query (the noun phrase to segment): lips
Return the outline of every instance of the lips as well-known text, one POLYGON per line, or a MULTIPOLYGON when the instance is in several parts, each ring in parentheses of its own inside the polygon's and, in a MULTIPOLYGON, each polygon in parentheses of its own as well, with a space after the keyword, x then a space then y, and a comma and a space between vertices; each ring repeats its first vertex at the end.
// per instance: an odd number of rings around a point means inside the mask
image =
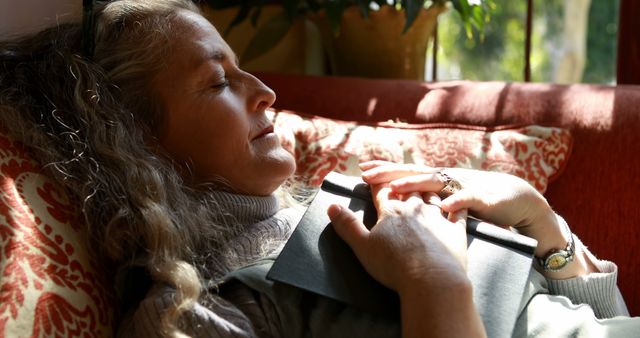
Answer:
POLYGON ((253 138, 254 140, 265 136, 274 132, 274 128, 273 125, 268 125, 270 126, 265 127, 260 133, 253 138))

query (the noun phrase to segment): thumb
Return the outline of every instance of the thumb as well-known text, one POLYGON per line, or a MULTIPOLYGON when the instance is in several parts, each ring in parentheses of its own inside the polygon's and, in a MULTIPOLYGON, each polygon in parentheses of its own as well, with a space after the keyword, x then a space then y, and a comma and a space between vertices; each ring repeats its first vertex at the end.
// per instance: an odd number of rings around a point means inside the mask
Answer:
POLYGON ((480 195, 472 191, 463 189, 444 199, 441 203, 441 207, 443 211, 450 212, 454 212, 462 209, 477 210, 482 210, 485 206, 485 204, 479 196, 480 195))
POLYGON ((468 215, 468 210, 466 209, 460 209, 460 210, 453 212, 449 212, 448 216, 448 220, 453 223, 461 225, 464 228, 466 228, 467 219, 468 215))
POLYGON ((369 230, 365 226, 356 216, 353 212, 339 205, 333 204, 328 208, 327 213, 337 233, 352 249, 359 257, 360 250, 369 234, 369 230))

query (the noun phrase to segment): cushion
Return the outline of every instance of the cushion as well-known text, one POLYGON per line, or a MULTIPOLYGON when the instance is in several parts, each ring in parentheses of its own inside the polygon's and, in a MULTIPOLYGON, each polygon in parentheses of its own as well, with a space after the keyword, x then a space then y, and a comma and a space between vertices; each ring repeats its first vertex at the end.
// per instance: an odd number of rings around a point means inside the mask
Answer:
POLYGON ((72 204, 62 188, 42 174, 41 167, 30 158, 23 147, 0 133, 0 308, 0 337, 106 337, 112 335, 111 327, 113 316, 112 293, 105 282, 104 272, 90 255, 84 237, 82 220, 79 216, 77 204, 72 204))
POLYGON ((544 193, 550 181, 560 174, 570 155, 572 140, 570 132, 566 129, 537 126, 513 126, 487 127, 451 124, 408 124, 399 122, 363 123, 336 120, 284 111, 271 111, 275 128, 283 146, 295 155, 297 166, 296 174, 312 186, 319 186, 325 175, 334 170, 349 175, 360 175, 358 163, 370 160, 385 160, 394 162, 415 163, 436 167, 458 167, 479 169, 509 173, 523 178, 539 191, 544 193))

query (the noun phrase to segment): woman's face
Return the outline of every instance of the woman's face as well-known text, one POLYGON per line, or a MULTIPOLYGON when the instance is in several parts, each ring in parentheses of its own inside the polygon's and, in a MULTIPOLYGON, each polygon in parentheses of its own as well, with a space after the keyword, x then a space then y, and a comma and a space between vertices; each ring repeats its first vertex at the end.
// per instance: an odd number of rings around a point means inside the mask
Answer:
POLYGON ((197 182, 210 182, 228 184, 233 191, 244 194, 259 195, 270 195, 296 169, 292 155, 281 147, 278 139, 273 132, 273 126, 265 114, 265 110, 271 106, 275 100, 274 92, 253 76, 238 68, 236 56, 214 27, 200 15, 186 11, 180 11, 176 21, 177 26, 172 41, 171 55, 167 58, 167 67, 156 76, 154 84, 165 109, 165 118, 159 129, 158 137, 162 145, 186 176, 197 182))

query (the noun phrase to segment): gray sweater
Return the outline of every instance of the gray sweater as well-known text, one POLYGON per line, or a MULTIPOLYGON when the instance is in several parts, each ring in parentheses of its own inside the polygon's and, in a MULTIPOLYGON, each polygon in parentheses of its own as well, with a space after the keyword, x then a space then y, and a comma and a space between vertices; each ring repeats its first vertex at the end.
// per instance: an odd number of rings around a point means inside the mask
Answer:
MULTIPOLYGON (((231 215, 232 219, 244 226, 245 231, 231 242, 234 248, 231 253, 235 266, 249 266, 251 273, 236 277, 232 272, 226 282, 214 284, 189 313, 181 317, 181 328, 190 336, 199 337, 400 337, 400 326, 396 319, 383 318, 354 309, 346 305, 284 285, 271 283, 264 278, 273 260, 291 233, 293 226, 301 215, 292 209, 279 210, 276 198, 244 196, 220 193, 220 203, 231 215)), ((640 318, 630 318, 616 285, 617 269, 615 264, 597 259, 583 248, 601 272, 567 280, 549 280, 532 268, 528 285, 520 304, 520 311, 513 337, 640 337, 640 318)), ((176 291, 169 286, 157 283, 153 285, 134 313, 126 317, 119 331, 119 337, 159 337, 157 322, 161 313, 172 301, 176 291)), ((225 268, 221 266, 211 266, 216 270, 225 268)), ((584 247, 578 239, 576 245, 584 247)))

